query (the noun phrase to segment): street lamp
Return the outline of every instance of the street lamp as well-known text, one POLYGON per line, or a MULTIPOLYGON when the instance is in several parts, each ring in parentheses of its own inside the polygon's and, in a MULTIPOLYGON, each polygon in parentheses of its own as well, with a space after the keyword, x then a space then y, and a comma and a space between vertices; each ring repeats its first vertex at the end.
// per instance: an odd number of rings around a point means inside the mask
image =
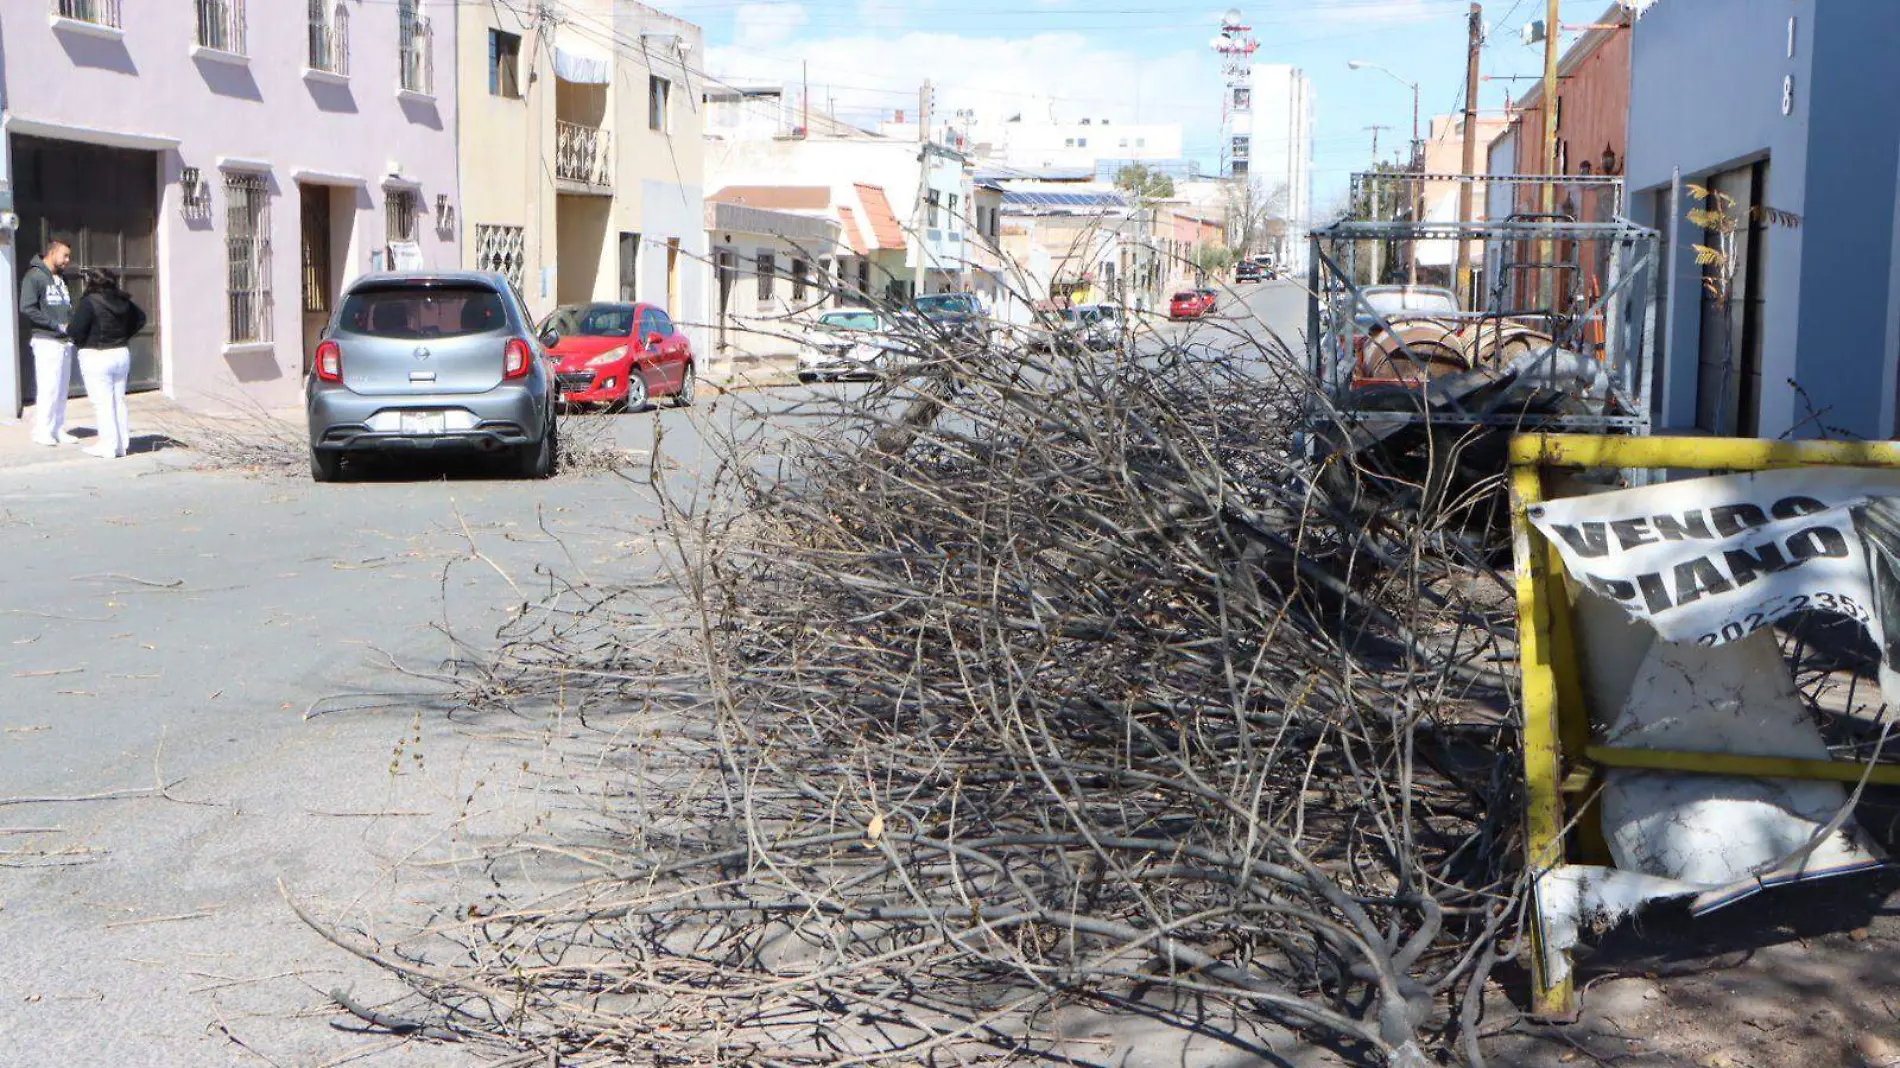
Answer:
MULTIPOLYGON (((1382 65, 1363 60, 1355 59, 1347 61, 1350 70, 1370 69, 1384 73, 1411 90, 1413 100, 1412 119, 1412 137, 1413 167, 1417 172, 1423 173, 1422 144, 1419 131, 1420 92, 1418 83, 1408 81, 1382 65)), ((1414 224, 1420 222, 1420 181, 1414 180, 1411 184, 1411 205, 1414 224)), ((1408 280, 1409 284, 1416 284, 1417 260, 1417 251, 1415 247, 1409 257, 1408 280)))

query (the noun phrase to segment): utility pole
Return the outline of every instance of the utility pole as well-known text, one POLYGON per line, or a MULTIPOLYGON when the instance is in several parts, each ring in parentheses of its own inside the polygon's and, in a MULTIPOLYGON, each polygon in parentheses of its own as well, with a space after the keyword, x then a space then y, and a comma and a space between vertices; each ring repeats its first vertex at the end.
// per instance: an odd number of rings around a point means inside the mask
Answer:
MULTIPOLYGON (((1560 0, 1547 0, 1544 83, 1543 88, 1543 125, 1544 173, 1546 180, 1543 186, 1540 209, 1547 225, 1556 212, 1557 138, 1558 126, 1557 105, 1560 25, 1559 16, 1560 0)), ((1557 299, 1557 281, 1552 264, 1555 254, 1554 243, 1547 237, 1540 244, 1540 258, 1543 262, 1540 289, 1546 306, 1555 312, 1557 299)))
POLYGON ((803 111, 802 122, 803 136, 808 139, 810 135, 810 102, 809 64, 807 60, 802 62, 802 79, 803 83, 802 100, 802 107, 803 111))
MULTIPOLYGON (((1476 216, 1474 203, 1477 184, 1468 178, 1476 174, 1476 159, 1480 65, 1483 40, 1482 4, 1474 2, 1470 4, 1462 157, 1462 172, 1468 179, 1461 184, 1459 220, 1462 224, 1470 224, 1476 216)), ((1475 305, 1471 276, 1471 242, 1461 236, 1457 249, 1456 283, 1464 308, 1472 311, 1475 305)))
MULTIPOLYGON (((1410 203, 1411 221, 1415 227, 1422 225, 1422 175, 1425 171, 1424 160, 1424 149, 1419 130, 1420 93, 1417 83, 1411 85, 1413 100, 1412 123, 1412 167, 1413 177, 1408 184, 1411 190, 1410 203)), ((1419 241, 1415 236, 1409 251, 1407 269, 1407 285, 1417 286, 1417 258, 1419 241)))
MULTIPOLYGON (((1377 181, 1379 162, 1378 148, 1379 132, 1392 128, 1386 125, 1375 124, 1364 128, 1372 132, 1373 181, 1368 185, 1367 192, 1369 200, 1364 209, 1375 220, 1382 219, 1385 199, 1383 183, 1377 181)), ((1374 259, 1372 282, 1376 284, 1384 281, 1385 256, 1389 238, 1373 242, 1374 259)), ((1352 205, 1354 211, 1360 210, 1359 205, 1352 205)))
POLYGON ((920 182, 917 193, 916 227, 917 256, 913 276, 912 299, 924 295, 928 263, 930 258, 929 225, 927 202, 930 192, 931 157, 929 131, 934 93, 931 81, 926 79, 921 86, 919 115, 920 133, 920 182))
POLYGON ((1390 129, 1390 127, 1385 125, 1373 125, 1362 128, 1370 131, 1372 135, 1371 152, 1374 164, 1376 165, 1378 161, 1378 141, 1380 131, 1390 129))

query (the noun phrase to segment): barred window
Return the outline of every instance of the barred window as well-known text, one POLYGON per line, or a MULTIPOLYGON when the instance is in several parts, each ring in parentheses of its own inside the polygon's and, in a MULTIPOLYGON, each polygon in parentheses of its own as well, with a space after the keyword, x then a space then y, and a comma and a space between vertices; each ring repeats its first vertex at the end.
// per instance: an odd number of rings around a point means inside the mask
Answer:
POLYGON ((235 344, 271 341, 270 320, 271 299, 270 258, 270 197, 266 176, 257 174, 230 173, 225 176, 225 200, 227 207, 228 317, 228 341, 235 344))
POLYGON ((197 30, 196 43, 204 48, 238 54, 245 54, 245 20, 242 0, 196 0, 197 30))
POLYGON ((939 220, 941 201, 941 193, 936 189, 927 189, 926 197, 927 207, 927 225, 931 228, 938 228, 940 224, 939 220))
POLYGON ((756 270, 758 281, 757 298, 761 303, 770 301, 774 294, 774 283, 776 267, 774 254, 767 252, 758 252, 756 262, 756 270))
POLYGON ((348 10, 339 1, 332 11, 328 6, 330 0, 309 0, 309 48, 308 63, 311 70, 321 71, 348 76, 348 10))
POLYGON ((410 189, 388 189, 386 193, 386 225, 387 243, 417 242, 417 217, 419 213, 419 199, 417 193, 410 189))
POLYGON ((804 259, 794 259, 791 264, 792 284, 792 299, 796 302, 802 302, 806 300, 810 264, 804 259))
POLYGON ((525 259, 525 228, 520 226, 476 224, 475 228, 476 266, 478 270, 495 272, 504 275, 516 289, 522 288, 525 259))
POLYGON ((398 0, 399 61, 401 74, 401 85, 404 90, 424 94, 433 94, 432 33, 428 20, 421 17, 418 10, 420 0, 398 0))

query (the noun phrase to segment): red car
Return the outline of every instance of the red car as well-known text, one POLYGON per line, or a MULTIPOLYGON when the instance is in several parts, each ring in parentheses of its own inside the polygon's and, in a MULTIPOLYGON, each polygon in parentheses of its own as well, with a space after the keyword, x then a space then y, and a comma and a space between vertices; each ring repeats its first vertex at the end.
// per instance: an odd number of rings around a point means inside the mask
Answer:
POLYGON ((543 342, 556 365, 554 377, 560 400, 565 403, 621 405, 630 409, 644 409, 654 397, 669 397, 677 407, 692 404, 697 381, 690 339, 674 325, 664 310, 651 304, 614 302, 559 306, 542 324, 543 342))
POLYGON ((1169 308, 1169 317, 1173 320, 1192 319, 1199 318, 1214 308, 1213 294, 1205 290, 1179 291, 1172 297, 1169 308))

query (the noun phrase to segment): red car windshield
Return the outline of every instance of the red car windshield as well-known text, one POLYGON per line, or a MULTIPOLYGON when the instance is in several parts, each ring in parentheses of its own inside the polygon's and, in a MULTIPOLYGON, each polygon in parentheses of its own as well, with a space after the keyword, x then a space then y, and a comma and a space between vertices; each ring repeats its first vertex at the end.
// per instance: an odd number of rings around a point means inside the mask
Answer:
POLYGON ((552 328, 563 337, 624 337, 631 334, 636 310, 633 305, 618 304, 564 305, 550 315, 544 326, 552 328))

